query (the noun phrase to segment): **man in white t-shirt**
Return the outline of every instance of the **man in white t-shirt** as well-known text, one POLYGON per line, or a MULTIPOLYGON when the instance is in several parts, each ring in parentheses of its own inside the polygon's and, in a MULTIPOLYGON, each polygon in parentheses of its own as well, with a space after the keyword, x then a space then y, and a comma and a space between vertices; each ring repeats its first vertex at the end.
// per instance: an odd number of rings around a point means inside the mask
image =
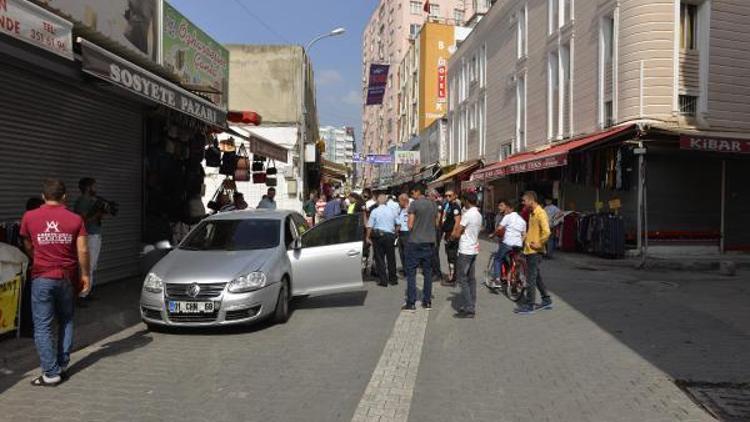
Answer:
POLYGON ((501 274, 501 265, 507 254, 511 252, 513 248, 522 248, 527 226, 526 222, 519 214, 514 211, 514 206, 509 200, 500 200, 498 203, 498 210, 502 217, 500 221, 497 225, 494 233, 498 238, 499 244, 497 252, 494 255, 494 262, 491 275, 493 279, 490 286, 494 288, 500 287, 499 282, 505 282, 505 280, 500 280, 501 274))
POLYGON ((455 316, 459 318, 474 318, 476 309, 476 289, 475 266, 476 259, 479 253, 479 243, 478 239, 482 224, 482 217, 477 207, 477 196, 473 193, 466 193, 464 197, 465 208, 461 216, 459 224, 455 225, 452 235, 454 239, 460 236, 456 264, 456 273, 457 281, 461 288, 461 294, 464 303, 455 316))

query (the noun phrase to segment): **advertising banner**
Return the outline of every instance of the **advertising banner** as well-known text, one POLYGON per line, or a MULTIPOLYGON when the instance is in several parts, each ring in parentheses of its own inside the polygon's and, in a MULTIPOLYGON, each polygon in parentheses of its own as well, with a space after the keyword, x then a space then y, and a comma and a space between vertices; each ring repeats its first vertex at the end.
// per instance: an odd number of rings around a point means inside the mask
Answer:
POLYGON ((73 61, 72 33, 73 24, 26 0, 0 0, 0 32, 14 38, 44 49, 73 61))
POLYGON ((711 137, 705 136, 682 135, 680 138, 680 149, 713 152, 743 154, 750 154, 750 140, 711 137))
POLYGON ((82 54, 82 70, 87 73, 116 85, 152 101, 182 112, 210 124, 221 127, 226 127, 226 112, 208 101, 125 60, 85 40, 79 38, 82 54))
POLYGON ((0 334, 15 330, 17 327, 17 318, 19 307, 19 298, 21 290, 22 277, 20 275, 8 280, 0 280, 0 334))
POLYGON ((421 165, 420 156, 420 151, 398 151, 397 149, 394 153, 395 164, 400 165, 421 165))
POLYGON ((212 101, 226 110, 229 73, 229 51, 210 37, 181 14, 172 6, 164 1, 163 12, 162 65, 179 76, 181 82, 186 85, 207 87, 222 94, 207 94, 212 101))
POLYGON ((136 52, 157 63, 159 59, 158 54, 159 24, 158 13, 160 0, 39 0, 44 4, 66 16, 78 24, 92 29, 132 51, 136 52))
POLYGON ((376 164, 388 164, 392 163, 392 156, 387 154, 368 154, 365 158, 365 163, 376 164))
POLYGON ((375 64, 371 64, 370 67, 367 96, 366 105, 377 105, 382 104, 385 93, 387 82, 389 67, 389 65, 375 64))

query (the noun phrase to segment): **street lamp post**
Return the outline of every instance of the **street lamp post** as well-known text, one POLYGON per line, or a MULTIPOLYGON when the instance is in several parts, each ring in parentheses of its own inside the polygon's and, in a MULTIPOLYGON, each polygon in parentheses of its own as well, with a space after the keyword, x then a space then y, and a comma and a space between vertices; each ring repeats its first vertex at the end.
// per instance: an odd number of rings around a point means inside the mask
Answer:
MULTIPOLYGON (((323 39, 343 35, 347 30, 342 27, 338 27, 327 33, 319 35, 310 41, 304 46, 303 50, 301 72, 301 107, 302 113, 300 127, 300 134, 299 163, 300 179, 302 186, 305 186, 305 176, 304 169, 307 122, 306 91, 307 61, 305 58, 305 53, 310 51, 314 44, 323 39)), ((300 198, 303 202, 305 199, 305 194, 304 189, 301 189, 300 198)))

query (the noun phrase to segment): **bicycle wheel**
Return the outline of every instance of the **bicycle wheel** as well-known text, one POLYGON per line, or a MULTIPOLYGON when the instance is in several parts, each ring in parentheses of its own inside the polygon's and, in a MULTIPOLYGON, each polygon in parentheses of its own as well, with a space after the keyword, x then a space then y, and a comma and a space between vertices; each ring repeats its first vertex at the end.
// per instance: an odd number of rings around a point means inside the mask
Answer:
POLYGON ((525 260, 521 257, 515 257, 514 259, 515 267, 509 277, 506 293, 509 299, 517 303, 524 295, 527 282, 527 265, 525 260))

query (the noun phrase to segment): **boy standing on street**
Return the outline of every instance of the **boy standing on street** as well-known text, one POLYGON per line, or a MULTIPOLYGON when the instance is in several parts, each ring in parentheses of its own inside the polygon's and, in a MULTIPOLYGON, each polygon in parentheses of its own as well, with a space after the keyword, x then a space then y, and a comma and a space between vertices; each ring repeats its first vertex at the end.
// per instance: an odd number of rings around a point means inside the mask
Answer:
POLYGON ((547 214, 539 204, 536 193, 528 190, 523 196, 523 203, 529 212, 529 219, 527 235, 524 241, 524 248, 523 252, 526 257, 527 265, 527 281, 526 296, 524 302, 513 311, 521 315, 528 315, 534 313, 537 308, 535 301, 536 289, 539 289, 542 299, 542 304, 537 309, 552 309, 552 302, 541 277, 540 267, 545 250, 545 245, 551 234, 547 214))
POLYGON ((86 230, 83 219, 78 215, 65 209, 66 191, 63 181, 53 179, 45 181, 43 189, 44 206, 23 215, 20 232, 27 252, 33 258, 31 294, 35 344, 40 358, 43 374, 32 381, 33 386, 55 386, 63 382, 64 370, 69 362, 73 339, 73 316, 76 291, 86 291, 90 288, 89 255, 86 230), (57 343, 55 346, 53 322, 56 316, 58 320, 57 343), (76 282, 80 279, 80 285, 76 282))
POLYGON ((476 310, 476 289, 475 266, 477 256, 479 252, 479 243, 478 238, 482 225, 483 219, 477 207, 477 197, 475 193, 468 193, 463 197, 466 207, 451 235, 452 239, 458 239, 458 254, 456 262, 456 276, 461 289, 461 293, 464 303, 455 316, 459 318, 474 318, 476 310))

